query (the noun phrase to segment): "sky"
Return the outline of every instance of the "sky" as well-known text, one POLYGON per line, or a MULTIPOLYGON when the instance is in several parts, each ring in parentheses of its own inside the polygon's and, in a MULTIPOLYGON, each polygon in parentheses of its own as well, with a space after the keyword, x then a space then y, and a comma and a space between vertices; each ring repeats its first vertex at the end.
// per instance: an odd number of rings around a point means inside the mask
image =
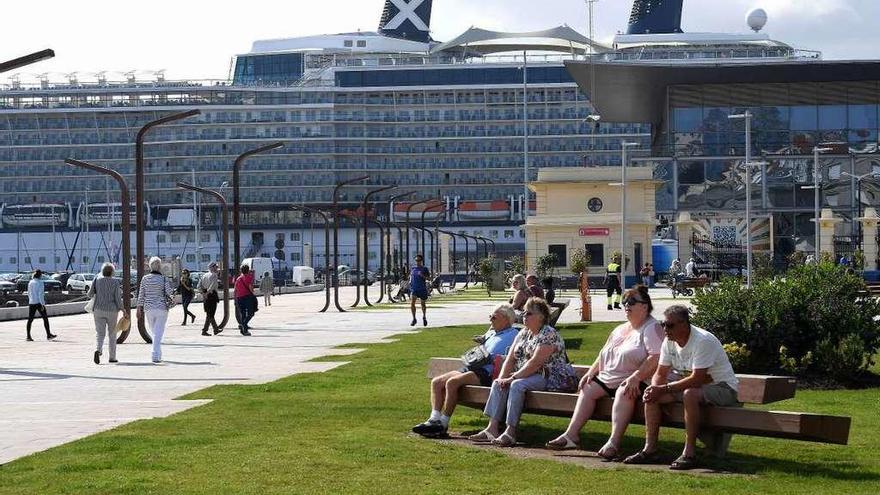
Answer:
MULTIPOLYGON (((18 1, 4 2, 0 11, 5 21, 0 32, 0 62, 48 47, 55 49, 57 58, 21 69, 21 80, 34 80, 37 74, 48 73, 51 80, 64 80, 66 73, 78 72, 80 80, 93 80, 95 72, 106 71, 109 80, 122 80, 126 71, 137 70, 138 78, 151 79, 150 71, 166 69, 166 79, 225 79, 229 75, 232 56, 248 52, 254 40, 376 29, 385 0, 215 0, 211 1, 153 0, 146 2, 123 2, 107 0, 42 0, 36 3, 18 1)), ((822 50, 826 59, 880 59, 880 34, 876 27, 880 12, 879 0, 684 0, 683 29, 687 32, 749 32, 744 19, 750 8, 763 7, 771 18, 765 30, 773 38, 803 49, 822 50)), ((508 31, 530 31, 566 24, 586 34, 588 27, 585 0, 434 0, 431 36, 440 41, 449 40, 472 26, 508 31)), ((609 41, 617 31, 625 30, 632 0, 599 0, 595 8, 595 34, 600 41, 609 41)), ((9 73, 0 75, 0 84, 7 84, 9 73)))

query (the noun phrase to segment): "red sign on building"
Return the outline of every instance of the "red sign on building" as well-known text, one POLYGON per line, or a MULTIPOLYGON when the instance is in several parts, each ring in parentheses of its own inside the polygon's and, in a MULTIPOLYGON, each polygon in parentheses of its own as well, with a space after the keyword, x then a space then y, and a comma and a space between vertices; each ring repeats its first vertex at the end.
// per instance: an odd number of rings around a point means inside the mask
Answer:
POLYGON ((579 236, 584 237, 606 237, 610 235, 610 229, 606 228, 579 228, 579 236))

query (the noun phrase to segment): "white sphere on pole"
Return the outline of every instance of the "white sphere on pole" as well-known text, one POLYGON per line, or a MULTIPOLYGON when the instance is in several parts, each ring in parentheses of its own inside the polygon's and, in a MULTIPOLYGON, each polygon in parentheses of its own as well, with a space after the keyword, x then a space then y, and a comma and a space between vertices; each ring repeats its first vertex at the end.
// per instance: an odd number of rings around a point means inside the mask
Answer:
POLYGON ((747 14, 746 20, 748 25, 753 31, 758 32, 762 30, 766 25, 768 21, 768 15, 766 11, 762 8, 754 9, 747 14))

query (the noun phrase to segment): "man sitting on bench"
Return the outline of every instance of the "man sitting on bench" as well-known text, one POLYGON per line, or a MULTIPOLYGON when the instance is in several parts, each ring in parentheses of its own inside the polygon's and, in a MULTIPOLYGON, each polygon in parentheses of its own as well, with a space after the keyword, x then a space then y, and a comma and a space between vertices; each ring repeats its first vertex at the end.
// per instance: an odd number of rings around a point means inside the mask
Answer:
POLYGON ((661 324, 666 335, 662 346, 657 370, 643 397, 645 409, 646 442, 642 451, 626 458, 624 464, 645 464, 656 462, 660 424, 662 420, 662 405, 677 401, 683 402, 686 439, 682 455, 671 464, 670 468, 676 470, 692 469, 697 466, 696 443, 701 421, 701 406, 705 404, 716 406, 738 406, 738 381, 727 356, 719 340, 707 331, 691 325, 687 308, 680 305, 670 306, 664 313, 665 319, 661 324))
POLYGON ((463 368, 444 374, 433 379, 431 383, 431 397, 432 411, 428 420, 412 428, 412 432, 428 437, 444 436, 447 431, 450 419, 457 405, 459 389, 466 385, 478 385, 486 387, 491 386, 495 370, 494 365, 496 356, 505 356, 517 335, 519 330, 512 327, 515 317, 514 309, 508 304, 499 304, 490 316, 491 327, 486 333, 475 340, 485 347, 491 358, 491 363, 474 369, 463 368))

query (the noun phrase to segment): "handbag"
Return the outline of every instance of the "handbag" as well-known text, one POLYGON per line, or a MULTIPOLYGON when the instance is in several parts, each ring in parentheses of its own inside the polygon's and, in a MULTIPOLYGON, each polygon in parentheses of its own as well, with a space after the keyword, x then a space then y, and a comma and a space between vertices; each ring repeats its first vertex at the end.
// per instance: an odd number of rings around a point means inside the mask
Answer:
POLYGON ((94 308, 95 298, 93 297, 88 300, 84 307, 84 311, 88 313, 92 313, 94 312, 94 308))
POLYGON ((481 368, 486 365, 492 362, 491 354, 488 351, 483 345, 479 345, 470 349, 461 356, 462 363, 464 367, 470 370, 481 368))
MULTIPOLYGON (((171 309, 177 304, 173 296, 169 296, 168 293, 163 286, 163 293, 165 305, 167 310, 171 309)), ((170 287, 170 283, 165 278, 165 282, 163 285, 166 285, 170 287)))

